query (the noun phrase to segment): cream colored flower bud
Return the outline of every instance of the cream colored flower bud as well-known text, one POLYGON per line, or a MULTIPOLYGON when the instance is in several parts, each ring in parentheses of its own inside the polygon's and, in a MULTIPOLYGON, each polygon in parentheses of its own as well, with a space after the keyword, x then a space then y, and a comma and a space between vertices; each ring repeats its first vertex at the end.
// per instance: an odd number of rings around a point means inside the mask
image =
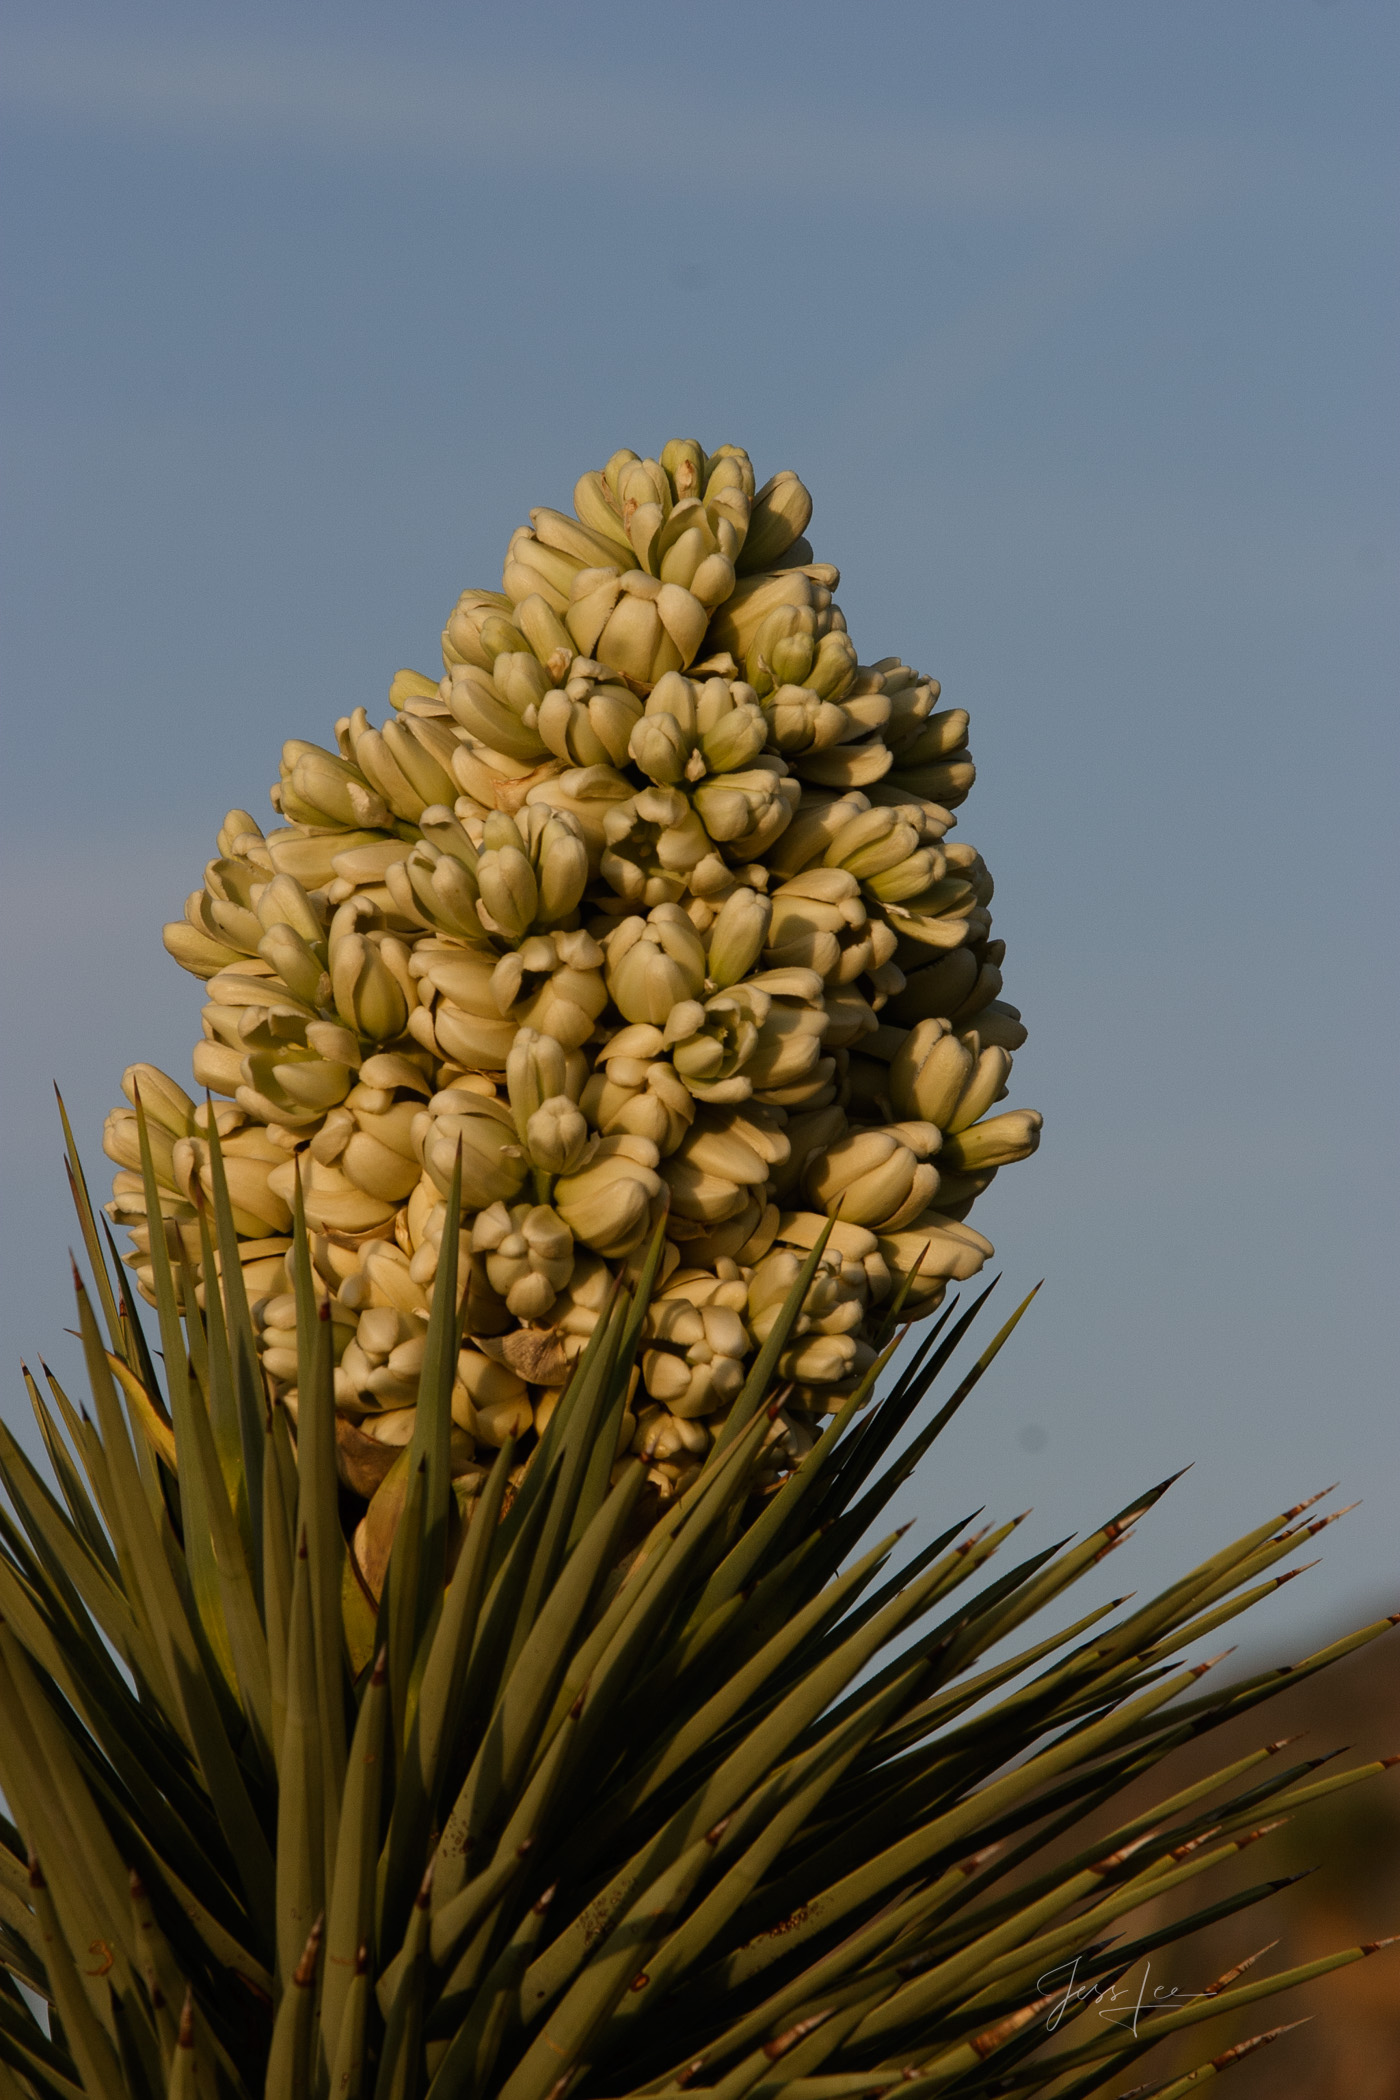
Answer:
MULTIPOLYGON (((589 868, 587 847, 577 820, 562 812, 548 817, 539 830, 535 860, 539 896, 538 917, 540 924, 548 926, 566 918, 577 909, 587 884, 589 868)), ((526 817, 545 816, 543 811, 528 811, 526 817)))
POLYGON ((483 1255, 489 1282, 517 1319, 540 1320, 552 1309, 558 1293, 568 1285, 575 1263, 573 1236, 556 1211, 546 1206, 519 1205, 509 1208, 498 1202, 479 1214, 472 1227, 471 1249, 483 1255))
MULTIPOLYGON (((117 1109, 109 1112, 104 1122, 103 1149, 107 1156, 119 1165, 139 1175, 142 1167, 138 1122, 134 1110, 117 1109)), ((176 1187, 172 1160, 176 1139, 170 1130, 150 1118, 147 1128, 153 1165, 157 1180, 168 1188, 176 1187)))
POLYGON ((601 873, 618 895, 645 906, 677 901, 685 892, 688 877, 711 849, 708 835, 683 794, 674 789, 654 787, 610 808, 604 820, 605 844, 601 859, 601 873))
POLYGON ((768 722, 755 701, 736 703, 726 694, 729 704, 703 732, 700 747, 705 766, 711 774, 729 774, 752 765, 764 748, 768 735, 768 722))
POLYGON ((649 1227, 653 1208, 664 1197, 664 1185, 654 1170, 659 1158, 654 1143, 630 1134, 602 1138, 584 1168, 560 1178, 554 1190, 555 1207, 576 1238, 607 1259, 618 1259, 640 1244, 649 1227))
POLYGON ((996 1101, 1005 1097, 1012 1064, 1010 1053, 997 1045, 980 1051, 946 1127, 955 1134, 967 1129, 982 1118, 996 1101))
POLYGON ((465 1347, 459 1354, 451 1402, 452 1420, 457 1426, 495 1449, 509 1438, 523 1436, 532 1425, 533 1417, 525 1381, 508 1367, 474 1349, 465 1347))
POLYGON ((513 1200, 526 1178, 527 1163, 509 1111, 502 1103, 456 1091, 435 1097, 416 1128, 425 1169, 442 1195, 449 1195, 459 1146, 462 1166, 462 1202, 464 1211, 477 1211, 498 1200, 513 1200))
POLYGON ((647 1327, 659 1345, 642 1352, 642 1376, 648 1394, 663 1403, 673 1417, 684 1421, 726 1411, 741 1390, 746 1373, 745 1360, 754 1346, 741 1318, 729 1307, 710 1303, 700 1307, 670 1299, 655 1303, 647 1327))
POLYGON ((491 974, 491 990, 499 1012, 559 1041, 568 1051, 579 1048, 587 1039, 608 998, 601 972, 604 951, 587 934, 579 931, 528 937, 517 950, 502 957, 491 974))
POLYGON ((547 693, 538 710, 536 729, 550 751, 568 765, 617 767, 627 764, 630 735, 642 715, 642 704, 624 687, 612 682, 596 687, 590 679, 573 676, 565 689, 547 693))
POLYGON ((948 1169, 964 1173, 975 1173, 1023 1159, 1031 1155, 1038 1147, 1043 1118, 1038 1111, 1008 1111, 945 1138, 942 1159, 948 1169))
MULTIPOLYGON (((741 1068, 756 1090, 763 1091, 787 1085, 811 1073, 820 1058, 822 1041, 829 1024, 825 1005, 821 1001, 821 979, 811 972, 786 971, 764 975, 794 981, 791 990, 770 994, 769 1010, 763 1020, 754 1046, 741 1068), (815 991, 806 990, 809 982, 815 991)), ((767 992, 767 986, 761 977, 757 986, 767 992)))
POLYGON ((403 991, 371 942, 362 934, 349 934, 331 944, 330 975, 336 1007, 346 1024, 364 1040, 385 1041, 401 1036, 407 1024, 408 1007, 403 991))
POLYGON ((681 725, 669 714, 649 714, 643 716, 632 731, 628 746, 630 759, 652 780, 662 786, 673 786, 689 778, 688 770, 694 746, 681 725))
POLYGON ((936 1169, 919 1160, 914 1150, 892 1130, 854 1132, 817 1157, 807 1169, 805 1186, 814 1204, 830 1215, 858 1225, 888 1224, 893 1230, 926 1208, 939 1183, 936 1169))
POLYGON ((889 1065, 891 1098, 901 1113, 919 1116, 943 1129, 950 1128, 955 1108, 974 1066, 971 1053, 943 1021, 932 1017, 915 1024, 889 1065))
POLYGON ((299 932, 287 923, 272 927, 259 941, 256 952, 274 970, 294 996, 310 1005, 320 1004, 326 994, 326 973, 320 956, 299 932))
POLYGON ((579 1054, 567 1052, 558 1040, 525 1026, 516 1032, 506 1067, 507 1087, 518 1133, 524 1137, 530 1118, 547 1101, 561 1096, 577 1100, 588 1068, 579 1054))
POLYGON ((238 961, 239 951, 190 925, 185 919, 165 924, 162 930, 162 941, 167 951, 179 965, 197 977, 209 978, 238 961))
POLYGON ((879 1234, 879 1248, 894 1275, 914 1277, 905 1304, 915 1305, 949 1280, 966 1280, 977 1273, 994 1252, 992 1243, 967 1225, 955 1223, 933 1212, 926 1223, 916 1222, 898 1232, 879 1234))
POLYGON ((506 625, 512 609, 510 600, 502 593, 468 590, 462 593, 450 616, 442 638, 443 658, 449 670, 456 663, 466 663, 488 672, 500 647, 499 630, 506 625), (483 639, 483 629, 493 629, 489 646, 483 639))
POLYGON ((770 568, 806 530, 813 508, 810 494, 794 473, 784 470, 772 477, 757 493, 752 502, 749 525, 739 565, 745 575, 770 568))
POLYGON ((526 1147, 531 1163, 546 1174, 568 1173, 580 1163, 589 1139, 588 1123, 578 1106, 568 1097, 562 1094, 547 1100, 529 1117, 526 1133, 526 1147))
POLYGON ((672 903, 655 906, 646 919, 628 918, 609 938, 607 945, 607 986, 618 1008, 629 1021, 664 1024, 675 1005, 694 998, 703 990, 705 975, 704 946, 687 916, 672 903))
POLYGON ((487 821, 484 851, 480 854, 476 875, 481 904, 485 907, 490 928, 520 941, 534 925, 539 908, 539 890, 534 869, 524 849, 519 830, 508 816, 494 815, 487 821))
POLYGON ((782 1352, 778 1360, 778 1372, 781 1377, 813 1384, 833 1383, 851 1374, 857 1364, 859 1344, 849 1335, 808 1335, 782 1352))
POLYGON ((800 793, 797 783, 764 768, 716 775, 699 783, 693 794, 694 806, 711 838, 736 848, 742 842, 746 851, 763 852, 769 840, 785 828, 800 793), (747 841, 763 833, 764 845, 750 848, 747 841))
POLYGON ((134 1107, 139 1096, 149 1127, 154 1131, 157 1127, 177 1137, 186 1135, 194 1127, 195 1103, 175 1081, 150 1063, 139 1063, 128 1067, 122 1075, 122 1091, 134 1107))
POLYGON ((819 643, 817 614, 809 604, 779 604, 760 619, 745 656, 745 671, 757 694, 764 700, 785 684, 804 689, 816 662, 819 643))
MULTIPOLYGON (((537 719, 532 722, 510 705, 492 674, 461 664, 452 668, 444 690, 453 716, 469 734, 506 759, 528 767, 546 755, 546 748, 538 732, 537 719)), ((461 779, 460 754, 453 759, 454 777, 461 779)), ((504 656, 496 661, 508 662, 504 656)))
MULTIPOLYGON (((589 1079, 582 1093, 581 1106, 596 1128, 605 1135, 627 1131, 651 1141, 664 1159, 677 1148, 694 1118, 695 1104, 690 1091, 672 1066, 658 1055, 662 1045, 658 1039, 656 1051, 646 1058, 612 1055, 619 1037, 610 1045, 606 1065, 589 1079)), ((628 1029, 624 1038, 640 1032, 628 1029)))
POLYGON ((391 1220, 397 1206, 392 1200, 376 1198, 359 1189, 337 1166, 324 1163, 308 1152, 273 1168, 266 1176, 266 1186, 280 1202, 282 1216, 289 1224, 299 1171, 307 1220, 313 1231, 328 1233, 364 1233, 391 1220))
POLYGON ((292 739, 283 747, 279 805, 290 820, 315 826, 337 826, 345 830, 362 828, 391 829, 392 815, 386 803, 357 765, 316 745, 292 739))
POLYGON ((722 989, 735 985, 752 970, 766 942, 773 909, 771 899, 745 886, 735 890, 721 906, 709 936, 708 973, 711 982, 722 989))
POLYGON ((774 688, 762 704, 771 745, 782 754, 795 754, 824 750, 840 742, 850 726, 846 713, 839 705, 823 699, 811 688, 801 684, 783 683, 774 688))

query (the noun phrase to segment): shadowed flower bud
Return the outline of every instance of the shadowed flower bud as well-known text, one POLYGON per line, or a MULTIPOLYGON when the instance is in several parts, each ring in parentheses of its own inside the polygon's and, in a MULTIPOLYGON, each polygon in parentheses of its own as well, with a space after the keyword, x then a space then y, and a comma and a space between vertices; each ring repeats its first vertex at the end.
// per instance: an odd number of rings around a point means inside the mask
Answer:
POLYGON ((764 947, 773 910, 771 899, 746 887, 737 889, 725 900, 710 931, 708 950, 708 977, 720 989, 737 984, 753 967, 764 947))

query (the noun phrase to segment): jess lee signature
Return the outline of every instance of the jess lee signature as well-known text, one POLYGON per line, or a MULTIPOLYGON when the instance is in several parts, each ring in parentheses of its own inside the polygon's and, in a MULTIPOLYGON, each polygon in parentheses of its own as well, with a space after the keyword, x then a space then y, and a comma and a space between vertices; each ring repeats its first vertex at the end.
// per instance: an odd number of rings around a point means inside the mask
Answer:
POLYGON ((1140 1980, 1136 1984, 1124 1981, 1079 1983, 1078 1974, 1082 1956, 1046 1972, 1037 1981, 1037 1991, 1041 1996, 1057 1993, 1044 2021, 1048 2032, 1054 2032, 1067 2014, 1092 2004, 1100 2019, 1131 2032, 1136 2037, 1143 2012, 1183 2005, 1193 1999, 1213 1995, 1207 1991, 1189 1991, 1164 1983, 1149 1987, 1152 1963, 1145 1963, 1140 1980))

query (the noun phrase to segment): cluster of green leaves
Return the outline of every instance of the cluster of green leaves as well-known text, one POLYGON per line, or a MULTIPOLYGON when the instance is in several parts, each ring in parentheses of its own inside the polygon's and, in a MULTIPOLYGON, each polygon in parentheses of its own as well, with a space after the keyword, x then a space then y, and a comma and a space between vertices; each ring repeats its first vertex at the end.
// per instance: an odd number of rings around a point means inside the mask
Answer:
MULTIPOLYGON (((70 1164, 97 1300, 75 1279, 92 1413, 29 1381, 57 1492, 0 1429, 0 1472, 14 1515, 0 1518, 0 1783, 16 1822, 0 1824, 0 2098, 367 2100, 710 2094, 721 2100, 824 2100, 879 2091, 1088 2095, 1165 2034, 1361 1957, 1358 1947, 1259 1982, 1232 1970, 1206 1998, 1145 2016, 1134 2034, 1077 2013, 1150 1950, 1281 1886, 1273 1880, 1126 1939, 1118 1923, 1232 1857, 1281 1817, 1379 1766, 1322 1778, 1269 1743, 1077 1851, 1065 1837, 1180 1745, 1385 1630, 1385 1619, 1298 1665, 1207 1690, 1183 1652, 1288 1577, 1278 1566, 1321 1527, 1295 1509, 1255 1526, 1147 1605, 1106 1605, 1022 1647, 1010 1639, 1115 1548, 1167 1482, 1090 1533, 986 1576, 1016 1524, 947 1530, 898 1565, 881 1517, 1015 1326, 1021 1307, 929 1420, 924 1406, 983 1302, 946 1314, 876 1400, 899 1335, 794 1471, 776 1477, 764 1457, 776 1431, 775 1365, 817 1265, 814 1252, 698 1479, 645 1528, 644 1466, 613 1460, 653 1273, 618 1291, 524 1470, 507 1446, 466 1514, 449 1476, 449 1401, 459 1322, 451 1201, 400 1520, 373 1623, 347 1556, 336 1470, 331 1355, 300 1219, 295 1244, 300 1362, 296 1435, 263 1390, 216 1142, 203 1274, 226 1279, 199 1311, 194 1283, 153 1246, 162 1376, 103 1245, 70 1141, 70 1164)), ((1155 2090, 1177 2095, 1226 2065, 1223 2058, 1155 2090)))

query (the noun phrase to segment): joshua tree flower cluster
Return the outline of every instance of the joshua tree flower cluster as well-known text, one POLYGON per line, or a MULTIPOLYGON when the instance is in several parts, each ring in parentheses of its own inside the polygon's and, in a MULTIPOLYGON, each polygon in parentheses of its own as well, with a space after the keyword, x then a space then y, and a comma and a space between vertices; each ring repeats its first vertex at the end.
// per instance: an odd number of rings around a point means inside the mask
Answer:
MULTIPOLYGON (((211 1197, 210 1121, 217 1129, 266 1378, 296 1416, 297 1333, 288 1255, 298 1181, 332 1333, 344 1477, 368 1495, 409 1438, 447 1201, 460 1160, 465 1334, 453 1399, 455 1469, 475 1473, 505 1439, 542 1428, 616 1281, 666 1217, 664 1261, 623 1435, 668 1495, 700 1464, 809 1249, 835 1219, 817 1280, 782 1359, 784 1447, 794 1455, 873 1359, 871 1337, 902 1292, 902 1316, 924 1315, 993 1251, 966 1216, 999 1168, 1036 1148, 1040 1116, 1000 1107, 1024 1027, 1000 995, 1003 944, 991 938, 992 879, 976 850, 949 836, 974 777, 964 710, 940 707, 940 685, 892 656, 861 664, 834 596, 840 578, 805 539, 812 499, 788 471, 759 488, 745 452, 675 440, 654 460, 624 450, 576 485, 573 514, 539 508, 509 542, 500 592, 464 591, 442 635, 444 676, 399 671, 382 728, 361 708, 336 723, 334 750, 293 739, 284 746, 271 831, 234 810, 166 948, 208 988, 190 1094, 150 1065, 128 1071, 123 1089, 146 1113, 168 1246, 202 1294, 200 1208, 211 1197)), ((110 1214, 132 1230, 131 1262, 149 1295, 151 1243, 134 1106, 109 1116, 105 1147, 118 1166, 110 1214)))

